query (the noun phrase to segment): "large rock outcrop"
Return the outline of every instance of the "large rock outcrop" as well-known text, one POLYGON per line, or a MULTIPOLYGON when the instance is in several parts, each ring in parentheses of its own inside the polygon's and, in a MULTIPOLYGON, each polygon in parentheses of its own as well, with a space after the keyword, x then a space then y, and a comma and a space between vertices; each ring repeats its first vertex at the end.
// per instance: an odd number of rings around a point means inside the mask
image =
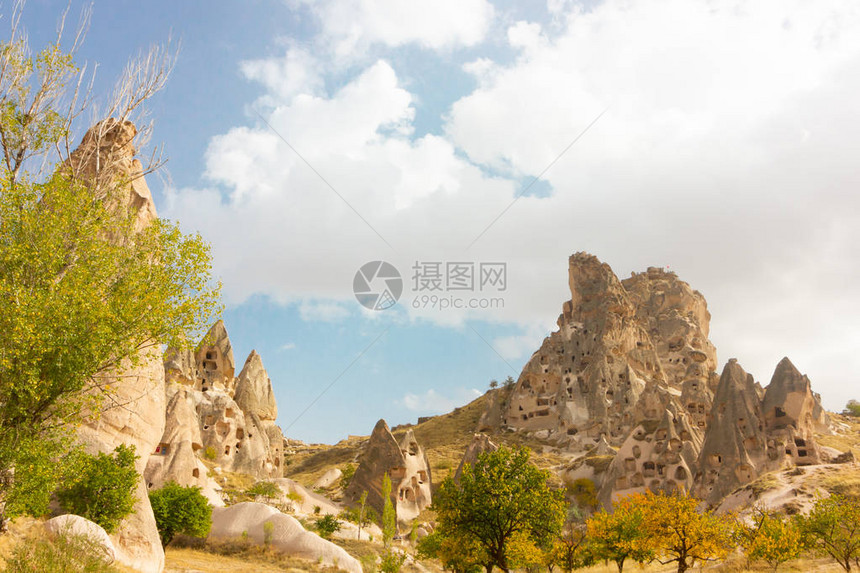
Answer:
POLYGON ((503 424, 516 429, 547 430, 559 441, 568 440, 574 449, 590 447, 604 433, 612 442, 621 443, 633 428, 644 421, 660 422, 668 401, 680 396, 683 385, 698 389, 689 395, 694 412, 709 408, 708 385, 716 359, 714 347, 707 338, 710 316, 703 296, 671 273, 655 268, 620 282, 608 265, 586 253, 577 253, 569 259, 569 281, 571 300, 564 303, 557 330, 548 337, 523 370, 509 400, 503 424))
MULTIPOLYGON (((112 452, 119 444, 134 445, 139 456, 136 465, 137 472, 143 474, 149 453, 156 447, 164 430, 166 402, 162 351, 156 340, 140 350, 135 364, 128 360, 115 371, 101 375, 100 385, 109 385, 113 391, 100 407, 100 412, 79 428, 78 435, 90 452, 112 452)), ((134 140, 137 130, 131 122, 108 119, 97 124, 86 133, 79 147, 73 152, 67 165, 76 179, 86 183, 97 198, 105 201, 118 215, 133 214, 136 229, 141 230, 155 221, 156 213, 151 194, 143 177, 141 164, 135 157, 134 140)), ((145 573, 160 573, 164 565, 164 555, 144 482, 142 477, 135 490, 136 502, 132 514, 122 522, 112 537, 118 562, 145 573)))
POLYGON ((764 473, 788 467, 822 463, 822 453, 814 437, 817 427, 826 430, 828 422, 819 400, 811 391, 809 379, 797 370, 788 358, 783 358, 776 368, 770 383, 761 396, 752 377, 733 359, 725 366, 715 396, 709 424, 698 465, 696 494, 713 505, 737 488, 754 480, 764 473))
POLYGON ((763 473, 786 466, 820 463, 826 456, 815 443, 814 433, 826 431, 830 422, 808 380, 786 358, 781 362, 765 390, 732 359, 718 376, 716 350, 708 338, 710 317, 704 297, 673 273, 653 267, 620 282, 608 265, 586 253, 576 253, 569 258, 570 301, 564 303, 558 326, 526 364, 498 421, 499 401, 490 401, 478 427, 490 430, 496 425, 533 434, 584 455, 568 468, 565 479, 591 479, 600 490, 599 497, 606 506, 622 495, 643 490, 692 492, 712 503, 763 473), (601 443, 607 455, 594 454, 601 443))
POLYGON ((395 506, 399 525, 405 526, 418 516, 420 512, 431 504, 432 477, 426 454, 415 438, 411 429, 407 431, 399 444, 384 421, 379 419, 359 460, 359 465, 354 476, 344 494, 346 499, 353 503, 358 501, 364 491, 368 492, 367 503, 381 515, 384 503, 382 495, 383 474, 388 474, 392 484, 391 500, 395 506))
POLYGON ((218 465, 222 470, 247 474, 259 479, 282 477, 283 435, 275 423, 277 408, 271 383, 259 354, 252 350, 238 377, 234 376, 235 371, 232 348, 226 328, 222 321, 218 321, 205 336, 195 352, 170 350, 164 363, 165 377, 168 381, 166 392, 170 401, 166 414, 166 429, 149 463, 145 474, 148 485, 155 488, 170 480, 185 484, 202 486, 211 499, 217 487, 208 477, 202 457, 218 465))

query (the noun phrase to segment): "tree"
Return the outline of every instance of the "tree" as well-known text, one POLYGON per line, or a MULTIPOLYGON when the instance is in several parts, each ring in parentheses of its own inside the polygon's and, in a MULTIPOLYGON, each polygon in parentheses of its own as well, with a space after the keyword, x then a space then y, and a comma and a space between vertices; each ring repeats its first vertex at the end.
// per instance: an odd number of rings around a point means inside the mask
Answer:
POLYGON ((164 85, 173 61, 160 49, 131 62, 101 117, 109 117, 87 133, 88 144, 75 153, 71 151, 78 118, 85 112, 96 112, 74 57, 83 35, 78 33, 69 52, 61 48, 61 35, 34 57, 19 26, 20 7, 13 12, 10 38, 0 42, 0 332, 0 502, 0 507, 39 509, 37 501, 57 485, 65 452, 69 449, 75 425, 106 407, 123 407, 113 401, 112 381, 141 362, 144 350, 157 351, 159 342, 182 348, 198 335, 218 311, 218 287, 210 284, 210 250, 200 237, 183 235, 176 224, 144 218, 129 199, 132 180, 161 165, 155 154, 138 172, 128 160, 128 150, 144 145, 149 128, 141 123, 136 131, 129 121, 140 119, 145 102, 164 85), (24 483, 32 473, 42 481, 24 483), (107 152, 118 144, 123 152, 107 152))
POLYGON ((860 559, 860 502, 856 499, 834 494, 827 498, 818 499, 808 515, 799 519, 801 530, 811 548, 820 554, 832 557, 846 572, 850 572, 852 563, 860 559))
POLYGON ((175 535, 179 533, 196 537, 206 537, 210 531, 212 510, 206 498, 201 492, 201 488, 194 486, 181 486, 174 482, 169 482, 161 488, 150 492, 149 496, 161 540, 163 546, 167 546, 175 535))
POLYGON ((593 548, 585 524, 574 522, 569 520, 564 526, 560 534, 549 549, 544 563, 551 572, 556 565, 567 573, 577 569, 591 565, 594 560, 593 548))
POLYGON ((499 384, 497 380, 493 379, 492 379, 489 384, 489 388, 491 389, 495 389, 497 388, 499 384))
POLYGON ((457 484, 450 476, 441 485, 434 497, 432 508, 437 512, 438 531, 443 539, 460 546, 475 547, 479 562, 489 573, 495 565, 506 571, 550 545, 557 536, 563 524, 566 505, 562 491, 551 489, 547 482, 550 473, 539 469, 530 462, 530 450, 523 448, 510 449, 502 447, 495 451, 480 454, 474 466, 467 464, 457 484))
POLYGON ((622 573, 625 561, 631 559, 641 564, 654 558, 654 553, 650 546, 645 523, 645 508, 637 503, 635 499, 627 497, 620 500, 615 506, 612 513, 602 511, 595 514, 587 520, 587 530, 592 553, 595 560, 611 561, 615 563, 619 573, 622 573))
POLYGON ((341 489, 346 490, 350 483, 356 471, 356 467, 352 464, 348 464, 343 467, 341 475, 339 482, 341 489))
POLYGON ((512 376, 508 375, 510 376, 507 376, 503 384, 504 388, 508 389, 513 387, 516 383, 512 376))
POLYGON ((444 536, 438 532, 434 532, 423 538, 417 543, 416 550, 418 557, 425 559, 439 559, 445 570, 449 570, 455 573, 479 573, 484 567, 482 560, 484 556, 483 549, 474 539, 468 538, 462 540, 448 536, 444 536))
POLYGON ((395 509, 391 500, 392 483, 387 472, 383 476, 382 488, 383 506, 382 522, 383 542, 385 548, 389 550, 396 531, 396 516, 395 509))
POLYGON ((860 417, 860 402, 854 399, 849 400, 844 411, 843 410, 843 415, 855 417, 860 417))
POLYGON ((797 522, 789 520, 777 514, 769 513, 760 508, 755 508, 753 515, 753 525, 739 525, 738 537, 748 559, 752 561, 763 561, 768 563, 775 572, 781 564, 799 557, 803 549, 803 537, 797 522))
POLYGON ((696 509, 700 502, 695 498, 686 496, 681 493, 666 494, 662 493, 656 494, 649 491, 643 494, 633 494, 627 498, 629 503, 641 507, 643 511, 643 522, 647 537, 648 546, 653 550, 662 564, 677 563, 677 573, 683 573, 697 562, 713 560, 725 556, 732 545, 730 524, 728 519, 709 512, 700 512, 696 509))
POLYGON ((340 524, 337 519, 332 515, 326 515, 316 522, 316 528, 321 538, 328 539, 336 532, 340 530, 340 524))
POLYGON ((108 533, 112 533, 124 517, 132 513, 136 499, 134 493, 139 477, 135 467, 136 454, 134 446, 119 445, 114 451, 114 455, 99 453, 95 455, 82 454, 82 458, 79 463, 75 464, 76 474, 56 492, 60 506, 66 511, 86 518, 103 527, 108 533))

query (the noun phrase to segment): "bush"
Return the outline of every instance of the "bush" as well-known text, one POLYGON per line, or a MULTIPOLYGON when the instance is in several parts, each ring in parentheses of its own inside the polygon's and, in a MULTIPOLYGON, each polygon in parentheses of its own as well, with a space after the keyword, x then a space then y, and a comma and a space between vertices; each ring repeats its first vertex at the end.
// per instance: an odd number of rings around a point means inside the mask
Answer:
POLYGON ((340 487, 345 490, 349 485, 356 471, 356 467, 352 464, 348 464, 342 468, 342 474, 340 478, 339 483, 340 487))
POLYGON ((404 553, 397 552, 391 549, 387 549, 382 556, 379 569, 384 573, 398 573, 400 570, 406 558, 404 553))
POLYGON ((166 547, 177 533, 198 537, 205 537, 209 533, 211 526, 211 509, 206 498, 200 491, 199 487, 190 486, 184 487, 170 481, 160 489, 150 492, 149 496, 162 544, 166 547))
POLYGON ((217 458, 217 452, 215 448, 211 446, 206 447, 203 453, 203 457, 208 460, 212 461, 217 458))
POLYGON ((76 465, 77 475, 71 478, 70 483, 57 491, 57 497, 61 507, 66 511, 86 518, 100 525, 109 533, 113 532, 125 516, 132 512, 136 499, 133 493, 139 478, 133 462, 137 459, 134 446, 119 445, 114 451, 115 455, 100 453, 94 456, 87 454, 80 454, 80 459, 76 465))
POLYGON ((860 417, 860 404, 857 400, 851 399, 846 405, 843 415, 855 417, 860 417))
POLYGON ((269 481, 265 481, 256 483, 246 490, 246 494, 253 496, 260 496, 272 498, 280 496, 282 492, 276 483, 269 481))
POLYGON ((337 519, 332 515, 326 515, 318 520, 315 527, 320 536, 325 539, 329 539, 334 533, 340 530, 341 526, 337 519))
POLYGON ((84 536, 61 534, 51 539, 44 538, 35 540, 24 539, 15 546, 10 557, 6 558, 5 573, 119 573, 119 570, 109 564, 109 559, 101 545, 84 536))

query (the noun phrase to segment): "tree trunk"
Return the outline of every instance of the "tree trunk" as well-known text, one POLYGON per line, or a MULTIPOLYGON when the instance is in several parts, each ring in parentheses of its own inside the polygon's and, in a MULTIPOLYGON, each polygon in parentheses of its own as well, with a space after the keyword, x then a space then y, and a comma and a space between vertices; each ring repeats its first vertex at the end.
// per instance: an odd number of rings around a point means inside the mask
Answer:
POLYGON ((685 571, 689 568, 686 559, 679 559, 678 562, 678 566, 677 573, 685 573, 685 571))
POLYGON ((623 573, 624 559, 620 559, 615 561, 616 565, 617 565, 618 573, 623 573))

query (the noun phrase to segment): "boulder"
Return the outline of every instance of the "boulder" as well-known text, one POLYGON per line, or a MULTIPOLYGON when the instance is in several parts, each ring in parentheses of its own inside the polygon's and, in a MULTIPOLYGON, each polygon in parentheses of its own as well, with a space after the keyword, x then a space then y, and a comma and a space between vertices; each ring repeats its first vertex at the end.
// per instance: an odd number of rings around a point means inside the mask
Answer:
POLYGON ((116 550, 110 537, 101 526, 81 516, 68 514, 52 518, 44 523, 45 530, 51 535, 71 535, 85 537, 101 550, 107 563, 112 564, 116 559, 116 550))
POLYGON ((213 508, 212 527, 209 535, 209 539, 235 539, 245 535, 254 542, 262 545, 266 539, 264 523, 272 523, 270 546, 286 554, 304 558, 329 566, 334 566, 350 573, 363 573, 360 563, 343 549, 311 532, 306 531, 296 519, 284 514, 269 506, 260 503, 244 502, 225 508, 213 508))
POLYGON ((313 489, 325 489, 335 484, 342 477, 342 471, 338 468, 331 468, 325 472, 317 479, 313 485, 313 489))

